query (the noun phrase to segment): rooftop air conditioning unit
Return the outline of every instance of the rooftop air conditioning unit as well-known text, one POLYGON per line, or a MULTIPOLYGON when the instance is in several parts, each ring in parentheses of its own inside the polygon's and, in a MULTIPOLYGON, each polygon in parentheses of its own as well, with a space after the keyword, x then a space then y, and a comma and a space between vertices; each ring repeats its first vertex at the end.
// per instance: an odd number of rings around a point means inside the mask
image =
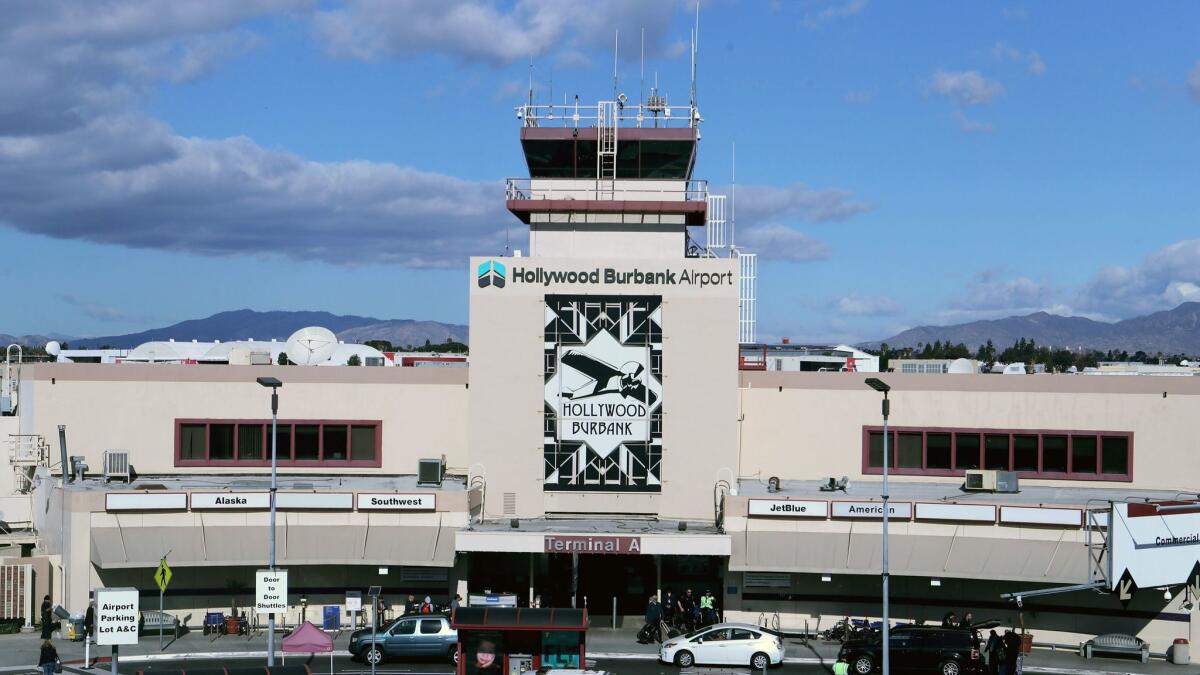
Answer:
POLYGON ((423 485, 440 486, 443 480, 445 469, 445 456, 435 459, 420 459, 418 465, 418 485, 423 485))
POLYGON ((995 491, 999 493, 1015 493, 1019 492, 1019 488, 1018 473, 1014 471, 995 471, 995 491))
POLYGON ((997 472, 994 470, 967 470, 965 473, 964 489, 968 491, 996 491, 997 483, 997 472))

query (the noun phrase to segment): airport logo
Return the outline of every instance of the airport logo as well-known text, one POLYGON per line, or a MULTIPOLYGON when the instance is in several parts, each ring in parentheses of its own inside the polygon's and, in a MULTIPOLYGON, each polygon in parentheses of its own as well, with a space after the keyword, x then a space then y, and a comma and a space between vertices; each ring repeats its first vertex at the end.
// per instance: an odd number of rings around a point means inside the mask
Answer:
POLYGON ((506 285, 506 275, 507 271, 505 266, 502 262, 495 260, 487 260, 479 265, 477 272, 477 283, 480 288, 485 288, 491 286, 502 288, 506 285))

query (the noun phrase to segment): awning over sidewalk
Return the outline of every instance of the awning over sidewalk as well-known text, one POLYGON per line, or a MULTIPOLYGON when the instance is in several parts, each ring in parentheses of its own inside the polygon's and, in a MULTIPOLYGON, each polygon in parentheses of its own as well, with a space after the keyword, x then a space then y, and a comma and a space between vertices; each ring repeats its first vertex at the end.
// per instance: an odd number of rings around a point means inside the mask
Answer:
MULTIPOLYGON (((92 514, 91 559, 101 569, 152 567, 170 550, 172 566, 224 565, 229 566, 262 564, 268 557, 269 520, 265 514, 105 514, 92 514)), ((445 513, 411 514, 288 514, 278 516, 276 531, 276 552, 280 565, 368 564, 453 567, 455 527, 445 513)))
MULTIPOLYGON (((914 533, 910 524, 898 524, 889 530, 889 570, 897 575, 1016 579, 1038 582, 1074 583, 1086 577, 1086 550, 1075 532, 1037 528, 1013 528, 1013 538, 1001 538, 973 535, 974 527, 957 525, 921 526, 921 533, 914 533)), ((806 529, 804 524, 760 523, 752 520, 748 529, 732 532, 731 571, 758 571, 804 573, 876 573, 881 565, 882 537, 879 524, 839 523, 831 527, 824 522, 806 529)))

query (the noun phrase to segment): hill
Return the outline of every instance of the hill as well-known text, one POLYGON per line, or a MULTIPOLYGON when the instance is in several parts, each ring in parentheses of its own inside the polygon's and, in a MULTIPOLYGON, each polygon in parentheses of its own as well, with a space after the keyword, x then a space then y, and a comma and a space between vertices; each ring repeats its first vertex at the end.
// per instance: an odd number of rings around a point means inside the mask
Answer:
POLYGON ((1027 315, 944 326, 918 326, 870 345, 886 343, 891 347, 914 347, 919 343, 928 343, 939 340, 956 344, 962 342, 973 350, 990 339, 997 348, 1007 347, 1020 338, 1032 339, 1041 345, 1079 349, 1142 351, 1151 354, 1161 352, 1165 354, 1200 354, 1200 302, 1186 302, 1172 309, 1111 323, 1080 317, 1066 317, 1040 312, 1027 315))
POLYGON ((339 338, 348 342, 359 342, 366 339, 385 339, 397 345, 423 345, 426 341, 441 342, 449 338, 463 342, 467 341, 467 326, 404 319, 392 320, 350 315, 338 315, 321 311, 258 311, 243 309, 218 313, 202 319, 187 320, 165 327, 128 334, 73 339, 69 341, 72 348, 96 347, 107 345, 118 348, 130 348, 149 341, 177 340, 226 341, 251 339, 268 340, 273 338, 283 341, 294 331, 307 326, 321 326, 332 330, 339 338))

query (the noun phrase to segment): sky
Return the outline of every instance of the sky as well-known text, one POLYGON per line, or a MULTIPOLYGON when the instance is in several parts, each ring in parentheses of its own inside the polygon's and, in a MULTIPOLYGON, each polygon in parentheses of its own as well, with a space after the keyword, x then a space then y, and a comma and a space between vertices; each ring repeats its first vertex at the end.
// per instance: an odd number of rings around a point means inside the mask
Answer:
MULTIPOLYGON (((341 0, 45 0, 0 0, 0 281, 5 289, 0 334, 116 335, 244 307, 467 322, 468 255, 500 254, 507 235, 519 249, 525 228, 503 208, 503 179, 525 175, 514 108, 526 97, 531 68, 537 102, 611 98, 614 32, 619 30, 619 88, 637 99, 643 30, 646 72, 675 105, 687 104, 692 0, 341 0)), ((759 255, 759 338, 822 342, 878 340, 915 325, 954 323, 1041 311, 1114 321, 1200 299, 1200 3, 873 2, 869 0, 710 0, 700 11, 698 86, 702 139, 696 173, 717 193, 729 193, 736 145, 736 242, 759 255)))

